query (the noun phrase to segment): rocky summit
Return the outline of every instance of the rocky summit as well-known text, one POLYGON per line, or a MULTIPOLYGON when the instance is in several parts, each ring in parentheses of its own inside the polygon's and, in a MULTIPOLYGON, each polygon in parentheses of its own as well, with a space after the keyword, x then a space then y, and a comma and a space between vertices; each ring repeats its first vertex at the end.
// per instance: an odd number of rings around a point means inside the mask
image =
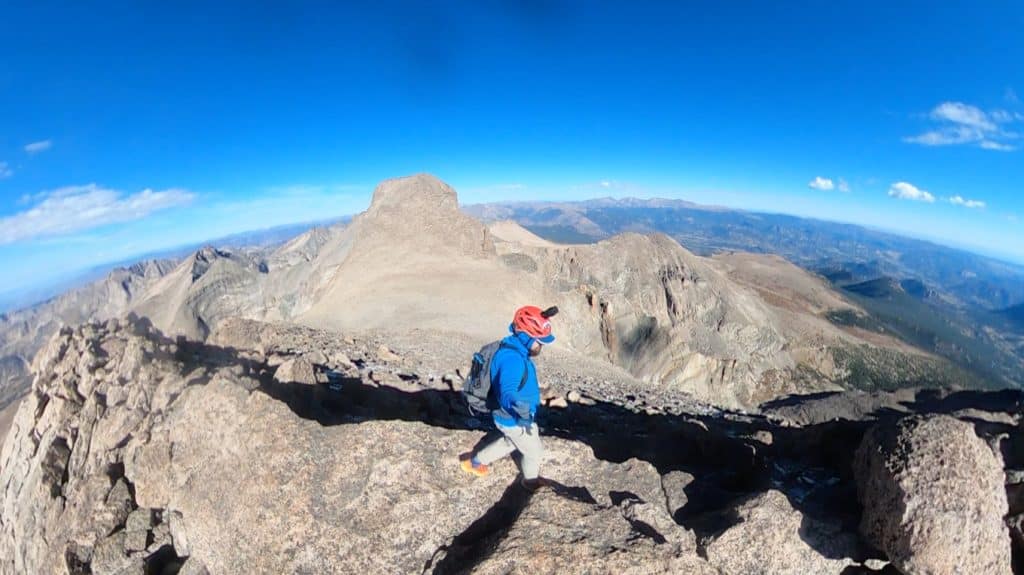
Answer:
POLYGON ((10 426, 0 452, 0 574, 158 575, 322 573, 413 574, 491 573, 765 575, 1024 574, 1024 392, 928 388, 932 376, 950 369, 949 362, 882 331, 865 330, 867 312, 817 277, 777 257, 744 254, 694 255, 666 235, 626 233, 586 245, 553 243, 510 221, 487 224, 461 211, 453 188, 423 174, 380 183, 367 210, 344 225, 319 228, 268 249, 204 248, 181 260, 135 266, 32 310, 3 317, 0 326, 0 435, 10 426), (494 436, 485 421, 470 415, 460 394, 472 351, 506 333, 510 312, 523 303, 558 305, 557 342, 536 359, 543 405, 537 418, 544 445, 539 489, 523 487, 515 460, 499 460, 483 478, 463 473, 459 459, 494 436))
MULTIPOLYGON (((472 478, 459 470, 458 457, 486 437, 459 401, 460 367, 436 351, 452 342, 346 334, 291 325, 228 320, 205 342, 166 337, 146 319, 133 317, 59 330, 35 359, 35 381, 4 446, 0 471, 0 573, 159 573, 686 573, 716 575, 807 573, 1010 573, 1011 552, 1019 559, 1024 436, 1019 410, 1024 398, 1017 392, 923 392, 896 400, 884 394, 831 394, 774 401, 754 416, 694 402, 679 405, 657 395, 602 397, 585 381, 586 367, 544 392, 548 406, 540 422, 547 449, 541 468, 548 484, 534 492, 519 486, 513 461, 500 461, 486 478, 472 478), (807 422, 794 407, 817 401, 815 412, 842 415, 861 405, 859 417, 807 422)), ((624 390, 641 383, 613 370, 609 386, 624 390)), ((561 374, 564 358, 544 358, 541 369, 561 374)))

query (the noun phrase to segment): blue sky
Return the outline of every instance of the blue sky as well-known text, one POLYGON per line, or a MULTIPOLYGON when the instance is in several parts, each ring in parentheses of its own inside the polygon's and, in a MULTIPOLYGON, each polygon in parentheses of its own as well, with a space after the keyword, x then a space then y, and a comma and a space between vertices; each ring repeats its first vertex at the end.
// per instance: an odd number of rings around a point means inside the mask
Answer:
POLYGON ((353 213, 364 209, 377 180, 420 171, 432 172, 456 187, 463 202, 615 196, 659 196, 867 224, 1024 261, 1024 4, 1017 2, 810 2, 775 3, 579 2, 527 0, 515 2, 378 2, 370 9, 341 8, 334 3, 148 2, 109 3, 102 10, 79 3, 30 2, 7 5, 0 23, 0 261, 0 294, 46 284, 96 264, 245 230, 353 213))

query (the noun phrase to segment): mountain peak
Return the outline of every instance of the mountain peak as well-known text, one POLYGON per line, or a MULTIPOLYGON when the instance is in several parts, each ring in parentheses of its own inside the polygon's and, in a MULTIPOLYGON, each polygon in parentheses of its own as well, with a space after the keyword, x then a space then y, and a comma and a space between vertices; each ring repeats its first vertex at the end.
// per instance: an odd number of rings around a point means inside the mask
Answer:
MULTIPOLYGON (((494 254, 493 242, 485 226, 459 209, 457 194, 454 189, 434 176, 426 173, 382 181, 376 188, 369 208, 357 217, 352 227, 359 240, 353 250, 360 252, 383 250, 390 258, 400 246, 406 250, 401 262, 406 263, 410 254, 418 253, 436 256, 438 252, 459 252, 476 257, 486 257, 494 254)), ((385 257, 379 253, 376 258, 385 257)))
POLYGON ((385 180, 378 185, 374 192, 367 214, 378 215, 387 212, 426 214, 441 212, 449 213, 458 210, 458 199, 455 190, 433 175, 423 173, 385 180))

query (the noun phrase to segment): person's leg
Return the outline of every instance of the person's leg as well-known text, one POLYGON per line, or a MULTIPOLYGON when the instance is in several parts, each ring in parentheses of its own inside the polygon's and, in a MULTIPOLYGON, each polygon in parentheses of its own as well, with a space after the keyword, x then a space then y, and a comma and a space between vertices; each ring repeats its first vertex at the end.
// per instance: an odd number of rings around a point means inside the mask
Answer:
POLYGON ((521 461, 521 469, 524 480, 533 480, 538 478, 541 458, 543 454, 543 448, 537 425, 533 423, 528 429, 518 426, 514 428, 502 428, 502 431, 522 456, 521 461))
POLYGON ((501 431, 502 435, 478 451, 473 458, 477 462, 484 465, 489 465, 498 460, 509 455, 516 449, 514 444, 510 441, 506 434, 506 428, 498 426, 499 431, 501 431))

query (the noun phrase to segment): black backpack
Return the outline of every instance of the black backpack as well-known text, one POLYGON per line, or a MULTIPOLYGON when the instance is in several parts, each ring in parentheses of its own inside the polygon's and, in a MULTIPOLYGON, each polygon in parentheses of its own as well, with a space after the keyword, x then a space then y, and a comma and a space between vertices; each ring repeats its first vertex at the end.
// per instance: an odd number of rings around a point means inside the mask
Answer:
MULTIPOLYGON (((492 392, 491 377, 491 361, 498 350, 505 346, 500 340, 485 345, 474 354, 469 374, 465 381, 462 392, 471 415, 477 417, 488 414, 499 407, 496 397, 492 392)), ((519 385, 520 390, 524 387, 528 377, 528 366, 524 366, 524 372, 522 380, 519 385)))

